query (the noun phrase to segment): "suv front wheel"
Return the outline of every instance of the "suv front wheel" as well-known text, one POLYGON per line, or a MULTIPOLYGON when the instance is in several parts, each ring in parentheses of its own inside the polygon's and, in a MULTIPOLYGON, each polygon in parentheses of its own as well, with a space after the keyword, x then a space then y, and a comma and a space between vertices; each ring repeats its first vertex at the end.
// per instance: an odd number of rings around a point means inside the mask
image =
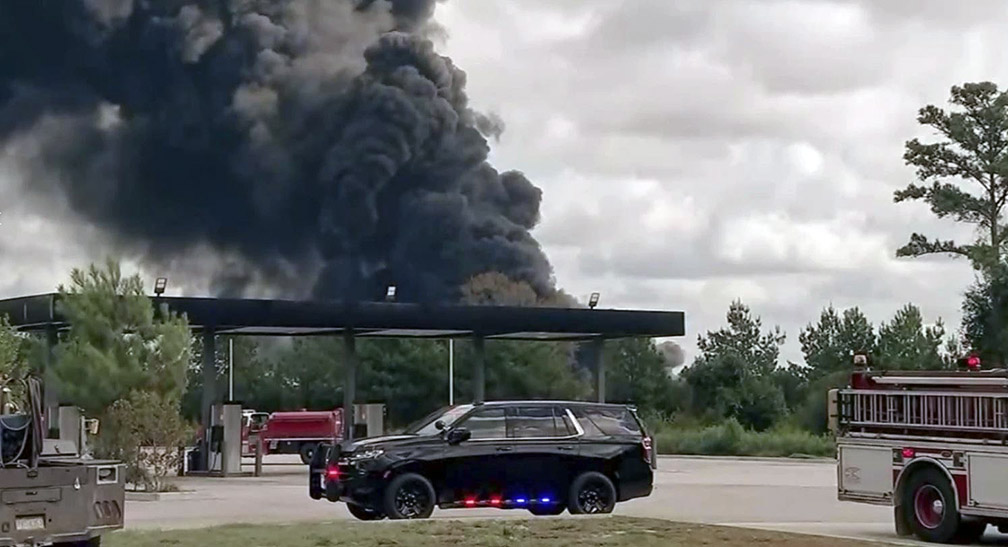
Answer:
POLYGON ((431 516, 436 502, 435 490, 429 480, 421 475, 413 473, 407 473, 395 477, 388 485, 385 490, 384 497, 385 512, 390 519, 425 519, 431 516))
POLYGON ((596 514, 611 513, 615 507, 617 495, 615 487, 609 478, 599 472, 585 472, 575 478, 571 485, 568 497, 568 508, 571 514, 596 514))

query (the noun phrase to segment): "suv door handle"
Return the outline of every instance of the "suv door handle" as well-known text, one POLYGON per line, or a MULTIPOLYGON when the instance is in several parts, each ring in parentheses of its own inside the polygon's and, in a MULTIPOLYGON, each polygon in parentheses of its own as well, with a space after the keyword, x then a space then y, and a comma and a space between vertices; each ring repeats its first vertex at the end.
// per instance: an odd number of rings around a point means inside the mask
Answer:
POLYGON ((571 446, 559 446, 558 449, 562 451, 573 451, 575 447, 571 446))
POLYGON ((496 451, 501 452, 509 452, 514 450, 514 447, 510 446, 498 446, 497 448, 496 446, 496 451))

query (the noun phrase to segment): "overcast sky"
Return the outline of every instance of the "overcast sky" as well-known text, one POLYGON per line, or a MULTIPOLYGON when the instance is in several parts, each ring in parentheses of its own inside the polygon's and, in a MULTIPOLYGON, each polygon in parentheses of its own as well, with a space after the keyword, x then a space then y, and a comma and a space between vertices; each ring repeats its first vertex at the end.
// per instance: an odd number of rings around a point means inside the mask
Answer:
MULTIPOLYGON (((912 181, 914 171, 902 164, 903 142, 923 133, 914 120, 919 106, 947 101, 950 85, 986 79, 1008 86, 1008 4, 1000 0, 849 0, 843 1, 703 0, 455 0, 441 4, 436 16, 446 29, 439 48, 468 73, 468 92, 475 108, 499 114, 507 129, 494 147, 493 161, 499 169, 519 169, 544 190, 543 221, 535 233, 553 263, 559 285, 576 296, 602 291, 602 306, 683 310, 687 313, 688 336, 680 341, 692 358, 697 334, 720 326, 730 300, 741 297, 768 324, 780 324, 789 336, 785 356, 798 360, 797 332, 827 304, 862 307, 876 323, 909 301, 921 306, 929 322, 939 317, 958 328, 961 296, 973 275, 967 262, 943 258, 895 259, 895 251, 913 230, 944 237, 970 235, 950 223, 935 221, 923 204, 893 204, 892 192, 912 181)), ((70 266, 102 254, 96 238, 81 226, 67 226, 59 209, 44 209, 13 195, 11 182, 20 175, 0 157, 0 297, 51 290, 70 266)))

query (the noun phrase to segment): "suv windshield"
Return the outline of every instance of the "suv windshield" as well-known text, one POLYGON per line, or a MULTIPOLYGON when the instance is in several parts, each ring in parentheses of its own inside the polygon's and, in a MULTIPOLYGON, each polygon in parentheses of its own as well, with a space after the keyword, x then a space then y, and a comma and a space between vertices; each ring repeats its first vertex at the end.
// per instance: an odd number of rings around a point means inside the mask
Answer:
POLYGON ((443 407, 418 421, 412 424, 404 430, 404 434, 421 435, 435 435, 439 431, 434 424, 439 420, 442 420, 446 426, 449 426, 472 408, 472 405, 460 405, 452 407, 443 407))

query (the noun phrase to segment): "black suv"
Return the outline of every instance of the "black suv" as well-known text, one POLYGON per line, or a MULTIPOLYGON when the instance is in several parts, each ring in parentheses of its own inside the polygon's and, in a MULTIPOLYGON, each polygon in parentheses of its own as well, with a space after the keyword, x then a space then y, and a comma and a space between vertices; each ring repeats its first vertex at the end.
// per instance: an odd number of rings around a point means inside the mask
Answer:
POLYGON ((370 438, 320 446, 310 464, 309 494, 312 498, 346 502, 351 513, 360 520, 428 518, 435 509, 485 507, 508 509, 526 509, 536 515, 559 515, 566 509, 575 514, 611 512, 617 502, 650 495, 657 458, 651 440, 633 408, 623 405, 549 401, 501 401, 445 407, 433 413, 396 435, 370 438))

